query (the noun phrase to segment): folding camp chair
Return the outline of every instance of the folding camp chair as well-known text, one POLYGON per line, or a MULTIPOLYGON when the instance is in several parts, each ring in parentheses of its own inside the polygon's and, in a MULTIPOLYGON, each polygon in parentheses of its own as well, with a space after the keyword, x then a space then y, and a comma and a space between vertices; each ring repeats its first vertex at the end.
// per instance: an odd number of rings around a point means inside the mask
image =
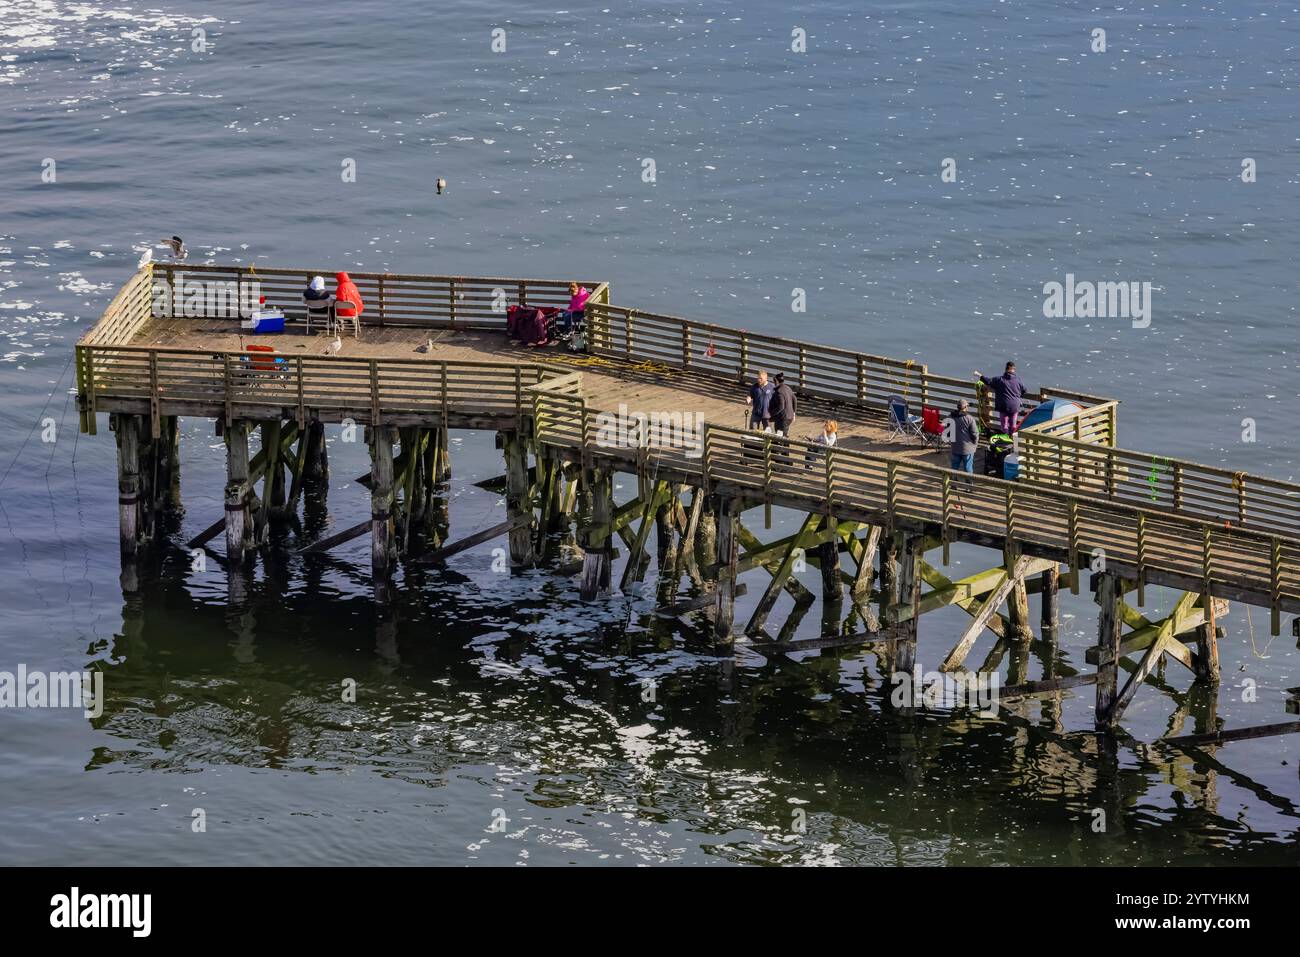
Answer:
POLYGON ((354 338, 359 338, 360 326, 358 306, 349 300, 340 300, 336 299, 331 301, 328 317, 327 335, 340 335, 342 327, 350 320, 352 324, 354 338), (351 308, 353 314, 349 316, 338 316, 338 309, 341 305, 344 308, 351 308))
POLYGON ((282 379, 288 375, 288 366, 286 358, 275 355, 275 348, 266 345, 250 344, 245 347, 248 355, 242 357, 245 368, 245 382, 251 388, 255 388, 269 377, 278 379, 282 379))
POLYGON ((921 428, 923 418, 909 414, 907 401, 900 396, 895 395, 888 398, 889 426, 888 441, 896 438, 903 439, 916 438, 925 444, 926 438, 921 428))
POLYGON ((943 432, 943 427, 940 410, 936 407, 922 404, 921 439, 927 446, 938 447, 942 444, 943 432))

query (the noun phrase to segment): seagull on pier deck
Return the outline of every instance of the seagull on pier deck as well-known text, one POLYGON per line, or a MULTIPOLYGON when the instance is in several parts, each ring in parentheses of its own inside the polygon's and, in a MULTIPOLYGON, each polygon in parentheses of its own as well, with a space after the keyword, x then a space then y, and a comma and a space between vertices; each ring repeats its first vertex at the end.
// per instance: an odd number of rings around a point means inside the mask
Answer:
POLYGON ((327 355, 331 355, 338 354, 341 350, 343 342, 340 336, 336 334, 334 339, 327 347, 324 354, 327 355))
POLYGON ((173 261, 178 262, 184 262, 188 255, 188 251, 181 237, 174 235, 169 239, 163 239, 159 241, 160 248, 164 248, 170 251, 173 261))
POLYGON ((434 348, 434 344, 432 338, 429 338, 425 343, 417 347, 416 351, 420 353, 431 353, 434 348))

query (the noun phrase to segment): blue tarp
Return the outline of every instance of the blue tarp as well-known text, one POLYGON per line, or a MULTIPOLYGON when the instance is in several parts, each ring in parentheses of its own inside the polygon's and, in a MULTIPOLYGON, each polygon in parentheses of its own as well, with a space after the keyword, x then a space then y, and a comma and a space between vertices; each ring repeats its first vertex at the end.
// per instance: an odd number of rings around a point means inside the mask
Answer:
POLYGON ((1067 400, 1057 399, 1050 399, 1037 406, 1023 421, 1019 427, 1023 429, 1082 411, 1081 407, 1074 403, 1067 400))

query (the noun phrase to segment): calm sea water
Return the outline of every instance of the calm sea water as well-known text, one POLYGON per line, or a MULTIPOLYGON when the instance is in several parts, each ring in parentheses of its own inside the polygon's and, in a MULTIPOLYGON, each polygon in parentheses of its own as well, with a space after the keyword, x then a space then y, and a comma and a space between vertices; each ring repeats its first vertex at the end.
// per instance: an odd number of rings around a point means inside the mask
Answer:
MULTIPOLYGON (((495 576, 482 549, 406 585, 391 619, 374 612, 364 541, 314 565, 284 558, 260 568, 251 605, 229 610, 221 570, 192 575, 179 549, 165 550, 139 598, 124 599, 118 583, 113 439, 76 436, 71 346, 159 236, 183 234, 193 260, 497 275, 608 277, 618 302, 928 362, 953 375, 1016 358, 1028 380, 1121 398, 1120 443, 1297 480, 1295 234, 1300 184, 1296 89, 1300 12, 1281 4, 888 3, 702 3, 551 7, 511 2, 276 5, 245 3, 0 2, 0 468, 0 670, 105 668, 108 705, 98 720, 67 711, 0 711, 0 863, 582 863, 1295 863, 1300 794, 1294 739, 1236 743, 1198 761, 1149 742, 1205 711, 1181 673, 1139 693, 1113 760, 1096 753, 1089 696, 1023 705, 1006 721, 938 711, 903 720, 881 707, 882 674, 871 655, 719 661, 633 596, 581 607, 572 584, 547 572, 495 576), (1119 319, 1044 320, 1041 285, 1066 277, 1153 282, 1153 324, 1142 331, 1119 319), (808 314, 790 313, 793 288, 807 290, 808 314), (346 678, 359 683, 355 705, 338 700, 346 678), (793 28, 807 30, 807 53, 790 51, 793 28), (1090 51, 1092 29, 1107 30, 1107 52, 1090 51), (1256 160, 1258 182, 1240 181, 1242 159, 1256 160), (956 160, 957 182, 940 180, 943 159, 956 160), (44 418, 58 423, 57 441, 41 441, 44 418), (506 52, 491 52, 493 29, 505 29, 506 52), (655 703, 641 700, 644 679, 659 683, 655 703), (1243 418, 1255 420, 1257 441, 1242 442, 1243 418)), ((1227 621, 1220 715, 1230 727, 1283 720, 1282 691, 1300 683, 1293 637, 1268 638, 1266 613, 1236 606, 1227 621)), ((178 544, 222 514, 223 452, 207 421, 183 422, 184 517, 169 539, 178 544)), ((457 434, 450 508, 454 535, 497 521, 501 502, 472 483, 501 470, 489 435, 457 434)), ((366 515, 363 451, 335 442, 329 508, 313 520, 343 527, 366 515)), ((1082 669, 1095 618, 1086 597, 1066 597, 1060 664, 1082 669)), ((935 667, 962 623, 956 610, 925 617, 918 660, 935 667)), ((958 572, 988 556, 958 550, 958 572)))

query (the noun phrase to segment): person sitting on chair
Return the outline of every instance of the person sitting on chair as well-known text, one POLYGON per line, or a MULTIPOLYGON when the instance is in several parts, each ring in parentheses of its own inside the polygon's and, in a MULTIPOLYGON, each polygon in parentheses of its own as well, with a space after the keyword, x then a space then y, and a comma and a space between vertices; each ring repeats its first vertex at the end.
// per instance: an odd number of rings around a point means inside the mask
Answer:
POLYGON ((322 276, 317 275, 311 279, 309 284, 302 294, 303 301, 307 311, 308 323, 315 320, 324 322, 328 320, 328 313, 332 297, 325 288, 325 282, 322 276))
POLYGON ((585 315, 585 305, 590 295, 589 290, 572 281, 569 285, 570 300, 568 308, 559 314, 559 338, 569 338, 572 334, 575 320, 581 321, 585 315))
POLYGON ((336 274, 336 287, 334 298, 337 304, 335 312, 336 317, 340 319, 355 319, 359 327, 360 317, 364 309, 364 304, 357 287, 350 277, 347 272, 341 271, 336 274), (355 309, 351 308, 354 303, 355 309))

